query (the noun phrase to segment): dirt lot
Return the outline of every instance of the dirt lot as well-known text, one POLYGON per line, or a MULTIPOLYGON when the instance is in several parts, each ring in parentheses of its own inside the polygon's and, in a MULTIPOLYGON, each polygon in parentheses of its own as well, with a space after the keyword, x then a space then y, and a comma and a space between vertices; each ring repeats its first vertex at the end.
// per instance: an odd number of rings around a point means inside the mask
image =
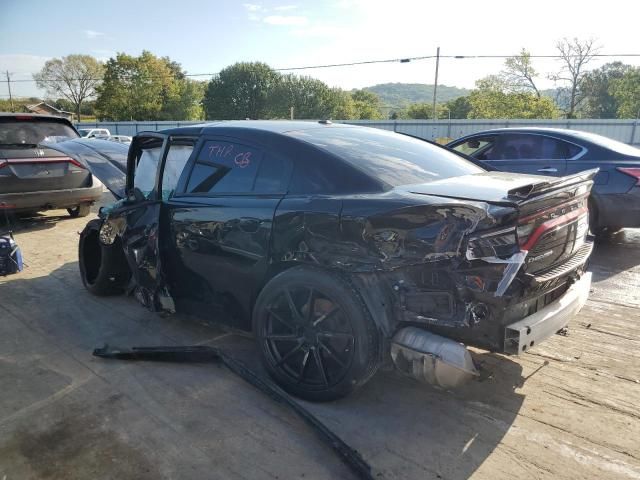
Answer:
MULTIPOLYGON (((55 212, 20 222, 18 237, 28 267, 20 274, 0 279, 0 479, 158 479, 245 478, 249 479, 326 478, 352 478, 349 472, 298 418, 218 365, 131 363, 92 358, 91 349, 106 342, 115 345, 224 344, 232 354, 259 368, 252 340, 223 332, 214 324, 178 315, 162 318, 144 310, 134 299, 125 297, 99 298, 91 296, 81 286, 76 259, 78 234, 88 219, 57 217, 55 212)), ((591 298, 581 314, 571 322, 569 337, 557 336, 518 359, 478 352, 476 357, 492 375, 455 392, 444 392, 418 384, 391 371, 382 371, 360 391, 343 401, 326 404, 307 404, 312 411, 367 459, 381 479, 541 479, 640 479, 640 235, 640 231, 629 230, 598 246, 591 265, 595 281, 591 298)))

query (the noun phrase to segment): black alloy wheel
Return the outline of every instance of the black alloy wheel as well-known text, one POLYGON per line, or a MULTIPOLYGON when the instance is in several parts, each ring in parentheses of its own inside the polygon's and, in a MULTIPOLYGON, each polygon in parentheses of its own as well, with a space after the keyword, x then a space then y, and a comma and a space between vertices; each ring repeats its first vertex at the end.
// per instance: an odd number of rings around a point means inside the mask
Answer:
POLYGON ((343 396, 368 379, 374 373, 377 366, 377 331, 358 293, 347 283, 330 274, 320 271, 309 272, 305 267, 298 267, 275 278, 263 291, 256 305, 256 330, 266 367, 285 390, 309 400, 329 400, 343 396))

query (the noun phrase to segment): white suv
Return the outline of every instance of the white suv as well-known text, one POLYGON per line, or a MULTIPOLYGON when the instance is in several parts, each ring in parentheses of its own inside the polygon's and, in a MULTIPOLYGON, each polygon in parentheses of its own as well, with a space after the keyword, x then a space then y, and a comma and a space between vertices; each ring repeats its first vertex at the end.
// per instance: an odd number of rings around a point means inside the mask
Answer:
POLYGON ((111 136, 109 129, 97 128, 81 128, 77 130, 83 138, 103 138, 111 136))

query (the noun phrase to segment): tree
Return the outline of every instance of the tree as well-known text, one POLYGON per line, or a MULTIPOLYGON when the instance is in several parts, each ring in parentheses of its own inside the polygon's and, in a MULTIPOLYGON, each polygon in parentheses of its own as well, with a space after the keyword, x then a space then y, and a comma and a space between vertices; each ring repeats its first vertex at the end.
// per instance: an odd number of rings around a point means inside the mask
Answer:
POLYGON ((306 76, 297 76, 293 74, 287 74, 278 79, 269 98, 269 105, 268 109, 275 118, 289 118, 292 106, 295 119, 325 119, 333 117, 336 100, 330 99, 334 93, 323 81, 306 76))
POLYGON ((469 113, 471 110, 471 106, 468 96, 463 96, 449 101, 445 104, 447 109, 449 110, 450 118, 455 119, 464 119, 468 118, 469 113))
POLYGON ((69 55, 65 57, 48 60, 40 71, 32 75, 38 87, 46 91, 49 96, 54 98, 63 97, 71 102, 79 122, 82 103, 87 99, 94 97, 96 93, 96 87, 100 84, 103 74, 103 65, 93 57, 86 55, 69 55))
POLYGON ((468 98, 470 109, 467 118, 498 118, 502 119, 521 118, 529 119, 546 118, 556 118, 559 113, 557 107, 552 99, 543 96, 539 97, 532 93, 510 92, 509 87, 500 76, 490 76, 476 81, 476 89, 472 91, 468 98))
POLYGON ((618 118, 640 118, 640 67, 632 67, 627 70, 621 78, 612 81, 611 92, 618 106, 617 111, 618 118))
POLYGON ((613 93, 613 87, 615 80, 621 79, 632 67, 621 62, 613 62, 606 64, 599 68, 586 73, 582 85, 582 90, 584 97, 584 102, 582 110, 585 116, 589 118, 617 118, 618 113, 619 103, 613 93))
POLYGON ((505 70, 501 73, 507 85, 515 92, 532 92, 539 98, 541 95, 535 83, 535 78, 539 75, 532 65, 530 52, 523 48, 519 55, 507 58, 505 62, 505 70))
POLYGON ((204 97, 204 106, 207 119, 256 119, 271 118, 273 113, 270 109, 270 97, 280 79, 280 75, 265 63, 257 62, 240 62, 225 68, 209 82, 204 97))
POLYGON ((201 109, 202 87, 186 78, 179 64, 166 57, 160 58, 144 50, 140 56, 136 57, 121 53, 107 62, 103 82, 97 89, 98 95, 96 107, 101 117, 113 120, 188 120, 201 118, 201 109))
POLYGON ((355 90, 351 92, 351 97, 353 101, 355 110, 356 119, 382 119, 383 117, 381 110, 382 106, 380 98, 377 94, 368 90, 360 89, 362 90, 355 90))
POLYGON ((593 60, 599 49, 596 45, 594 39, 584 40, 580 40, 576 38, 570 39, 565 38, 557 42, 556 47, 560 55, 561 68, 559 72, 548 77, 555 82, 562 82, 566 85, 561 87, 560 94, 567 97, 568 107, 565 112, 567 118, 576 118, 576 113, 579 106, 584 99, 583 84, 586 73, 586 65, 593 60))

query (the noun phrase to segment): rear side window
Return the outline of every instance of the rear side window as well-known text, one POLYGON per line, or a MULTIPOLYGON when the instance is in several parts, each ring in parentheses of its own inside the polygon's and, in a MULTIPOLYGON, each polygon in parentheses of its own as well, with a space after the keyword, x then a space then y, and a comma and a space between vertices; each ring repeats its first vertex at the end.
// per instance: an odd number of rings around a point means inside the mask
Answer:
POLYGON ((57 122, 25 119, 27 120, 20 120, 0 121, 0 145, 9 145, 13 146, 30 145, 36 145, 40 143, 54 143, 72 138, 77 138, 78 134, 70 127, 63 123, 57 122))
POLYGON ((266 152, 261 162, 254 185, 253 191, 256 193, 268 194, 275 193, 285 193, 287 190, 292 167, 291 163, 287 158, 268 152, 266 152))
POLYGON ((580 148, 574 145, 558 139, 541 135, 515 134, 508 134, 500 136, 488 159, 493 160, 558 160, 571 158, 579 152, 580 148))
POLYGON ((424 141, 395 133, 370 128, 348 127, 329 127, 290 132, 290 135, 310 143, 335 155, 370 177, 392 186, 429 182, 451 177, 478 173, 486 171, 471 162, 456 154, 424 141))
POLYGON ((219 141, 207 141, 199 153, 198 158, 190 175, 186 191, 188 193, 251 193, 261 162, 261 152, 255 148, 233 142, 219 141))

